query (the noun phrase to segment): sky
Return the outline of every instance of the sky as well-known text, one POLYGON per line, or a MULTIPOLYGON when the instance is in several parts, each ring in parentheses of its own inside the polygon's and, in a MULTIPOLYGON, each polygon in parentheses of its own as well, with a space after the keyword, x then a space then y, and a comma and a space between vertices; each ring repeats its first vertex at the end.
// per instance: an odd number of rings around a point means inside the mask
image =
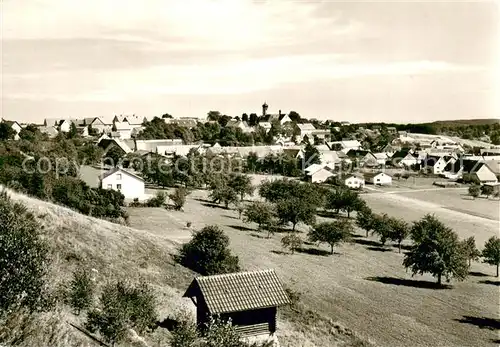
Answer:
POLYGON ((177 116, 203 117, 212 109, 233 117, 246 113, 262 113, 261 105, 267 101, 271 113, 295 111, 308 118, 356 122, 423 122, 448 119, 500 118, 500 48, 499 3, 492 1, 327 1, 167 0, 1 0, 1 114, 2 118, 41 123, 44 118, 75 118, 124 114, 134 114, 151 118, 167 113, 177 116))

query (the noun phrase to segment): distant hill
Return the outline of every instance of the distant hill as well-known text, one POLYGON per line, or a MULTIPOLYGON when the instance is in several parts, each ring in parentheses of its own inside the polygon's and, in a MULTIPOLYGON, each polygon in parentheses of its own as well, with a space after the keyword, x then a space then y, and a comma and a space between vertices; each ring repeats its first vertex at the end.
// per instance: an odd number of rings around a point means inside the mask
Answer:
POLYGON ((448 120, 436 121, 429 124, 443 125, 447 126, 454 125, 476 125, 495 124, 500 123, 500 119, 460 119, 458 120, 448 120))

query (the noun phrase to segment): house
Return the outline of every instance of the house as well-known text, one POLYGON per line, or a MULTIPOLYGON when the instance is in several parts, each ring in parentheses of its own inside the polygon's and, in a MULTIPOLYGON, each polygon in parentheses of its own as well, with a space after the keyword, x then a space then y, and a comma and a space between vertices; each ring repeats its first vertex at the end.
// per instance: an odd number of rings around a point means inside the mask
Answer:
POLYGON ((47 134, 48 138, 51 139, 56 138, 59 133, 56 127, 52 126, 39 126, 38 129, 42 134, 47 134))
POLYGON ((154 140, 134 140, 134 149, 135 151, 142 150, 151 152, 155 152, 157 147, 159 146, 163 146, 182 145, 183 143, 182 139, 156 139, 154 140))
POLYGON ((239 129, 244 133, 249 133, 253 131, 252 127, 248 126, 247 122, 239 120, 233 119, 231 121, 230 119, 226 125, 226 127, 227 127, 235 129, 239 129))
POLYGON ((390 157, 387 152, 382 152, 380 153, 373 153, 373 155, 376 159, 378 165, 382 166, 386 165, 387 161, 391 158, 390 157))
POLYGON ((487 165, 487 163, 483 161, 460 158, 453 163, 451 163, 445 167, 445 175, 448 177, 459 178, 466 174, 471 175, 478 179, 481 184, 490 183, 494 183, 498 182, 498 178, 494 171, 490 168, 492 165, 487 165))
POLYGON ((299 141, 302 141, 307 135, 308 140, 311 141, 313 140, 313 134, 316 130, 316 129, 313 124, 309 123, 304 123, 306 124, 296 124, 296 129, 298 132, 299 141))
POLYGON ((422 166, 427 169, 431 171, 434 174, 438 175, 443 174, 444 171, 451 157, 437 156, 430 155, 424 160, 423 161, 422 166))
POLYGON ((263 128, 264 129, 266 133, 270 131, 272 127, 272 124, 269 122, 259 122, 258 126, 263 128))
POLYGON ((372 173, 365 173, 364 176, 366 182, 375 185, 391 185, 392 183, 392 177, 382 172, 374 172, 372 173))
POLYGON ((84 124, 95 130, 100 134, 111 131, 111 126, 107 125, 98 117, 92 117, 90 118, 84 118, 84 124))
POLYGON ((14 140, 18 140, 20 139, 19 135, 20 131, 21 133, 22 127, 17 121, 14 121, 2 120, 2 122, 8 125, 14 132, 14 140))
POLYGON ((338 175, 334 172, 335 168, 333 164, 325 165, 313 164, 305 169, 306 176, 309 181, 313 183, 322 183, 328 180, 330 178, 338 175))
POLYGON ((497 179, 499 179, 500 181, 500 161, 498 160, 486 160, 485 163, 492 172, 496 175, 497 179))
POLYGON ((322 129, 316 129, 316 130, 312 132, 312 136, 317 138, 322 142, 329 141, 331 136, 331 134, 330 130, 322 129))
POLYGON ((387 127, 387 129, 388 133, 392 134, 396 134, 397 133, 397 129, 396 128, 391 126, 392 127, 387 127))
POLYGON ((391 161, 393 165, 403 167, 410 167, 421 164, 421 158, 420 161, 418 155, 415 154, 413 150, 406 148, 405 148, 393 154, 392 158, 391 156, 391 161))
POLYGON ((359 150, 363 149, 361 143, 357 140, 344 140, 340 141, 336 141, 327 143, 331 150, 339 151, 339 150, 345 153, 349 152, 351 150, 359 150))
POLYGON ((105 139, 103 136, 97 144, 100 147, 104 149, 104 155, 113 147, 117 147, 121 149, 123 155, 128 154, 133 152, 131 148, 122 140, 118 138, 112 138, 106 137, 105 139))
POLYGON ((140 177, 132 173, 121 168, 117 167, 105 173, 99 177, 100 183, 100 187, 103 189, 108 189, 118 191, 124 195, 126 199, 132 199, 136 198, 140 199, 144 197, 145 189, 144 180, 140 177))
POLYGON ((183 296, 191 299, 196 307, 197 324, 200 329, 204 328, 212 316, 218 316, 225 321, 230 319, 237 332, 244 337, 255 336, 273 337, 277 329, 277 313, 278 307, 290 303, 289 299, 281 283, 274 270, 260 270, 262 271, 241 272, 217 275, 196 277, 191 283, 183 296))
POLYGON ((359 177, 354 175, 349 175, 344 181, 345 186, 352 189, 357 189, 364 188, 365 184, 365 181, 363 177, 359 177))
POLYGON ((170 124, 174 124, 180 127, 183 127, 191 129, 196 127, 199 120, 200 119, 189 117, 180 117, 176 118, 164 118, 165 123, 170 124))
POLYGON ((370 151, 358 150, 351 149, 346 153, 349 158, 350 158, 352 162, 357 162, 360 166, 375 167, 379 165, 377 159, 370 151))

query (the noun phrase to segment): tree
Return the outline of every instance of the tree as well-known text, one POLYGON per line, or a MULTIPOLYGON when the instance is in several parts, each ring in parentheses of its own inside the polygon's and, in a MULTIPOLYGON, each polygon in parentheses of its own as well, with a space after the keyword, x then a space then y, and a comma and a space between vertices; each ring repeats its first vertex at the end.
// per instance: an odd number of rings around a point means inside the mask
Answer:
POLYGON ((318 149, 313 145, 309 143, 307 143, 304 149, 304 160, 305 166, 308 166, 314 164, 320 164, 321 162, 320 154, 318 149))
POLYGON ((409 226, 404 220, 396 218, 389 218, 389 226, 390 230, 389 235, 389 239, 395 242, 397 242, 398 246, 398 250, 400 254, 401 252, 401 245, 403 240, 407 238, 410 232, 410 230, 409 226))
POLYGON ((251 179, 250 176, 242 174, 231 174, 229 178, 228 186, 234 190, 234 191, 240 195, 240 200, 243 201, 244 197, 246 194, 250 195, 254 192, 254 188, 251 183, 251 179))
POLYGON ((68 134, 68 138, 71 139, 77 137, 78 133, 76 125, 74 122, 71 122, 70 127, 68 134))
POLYGON ((154 294, 146 284, 142 283, 137 286, 132 286, 121 281, 114 283, 108 283, 103 289, 100 299, 100 309, 95 309, 89 312, 87 319, 86 326, 89 331, 94 332, 98 331, 104 339, 114 345, 125 338, 129 329, 133 329, 140 334, 153 327, 157 322, 156 302, 154 294))
POLYGON ((404 266, 411 269, 413 274, 420 274, 429 273, 436 277, 439 285, 442 283, 442 275, 449 281, 453 277, 462 280, 466 278, 468 274, 468 269, 467 258, 459 241, 457 234, 443 224, 434 215, 426 215, 420 221, 414 222, 411 231, 411 237, 413 241, 413 245, 410 250, 405 256, 403 263, 404 266))
POLYGON ((499 277, 500 255, 500 237, 493 236, 486 242, 484 248, 482 252, 482 257, 484 258, 484 262, 488 264, 496 266, 496 276, 499 277))
POLYGON ((223 203, 226 209, 230 208, 229 207, 229 204, 234 203, 238 201, 238 196, 236 191, 232 188, 224 184, 219 186, 218 186, 211 190, 210 195, 210 197, 214 202, 219 203, 223 203))
POLYGON ((349 189, 340 189, 340 208, 346 212, 347 212, 348 218, 350 218, 350 214, 352 211, 361 210, 365 205, 364 201, 360 199, 358 193, 349 189))
POLYGON ((255 113, 251 113, 249 116, 249 126, 254 126, 258 124, 258 117, 255 113))
POLYGON ((68 295, 68 302, 73 309, 74 309, 78 315, 82 310, 88 309, 92 304, 95 287, 94 283, 91 278, 90 274, 86 269, 80 270, 73 273, 73 277, 70 283, 70 289, 68 295))
POLYGON ((480 194, 480 187, 478 185, 472 184, 468 189, 469 195, 473 197, 473 198, 477 198, 480 194))
POLYGON ((390 239, 391 237, 391 233, 392 231, 390 222, 390 218, 387 214, 383 213, 385 214, 379 215, 377 214, 373 215, 372 225, 373 233, 378 235, 383 246, 384 244, 385 246, 386 241, 390 239))
POLYGON ((16 133, 15 132, 9 124, 5 122, 0 122, 0 141, 8 140, 10 139, 14 139, 16 133))
POLYGON ((374 215, 372 211, 369 207, 366 206, 365 208, 358 212, 356 218, 356 222, 357 226, 365 230, 366 232, 366 237, 368 237, 369 233, 373 228, 373 223, 374 215))
POLYGON ((350 221, 345 219, 341 219, 333 222, 324 222, 317 225, 309 231, 308 237, 311 242, 323 242, 329 244, 331 248, 331 254, 333 254, 333 249, 335 245, 341 242, 345 242, 349 240, 353 231, 353 227, 350 221))
POLYGON ((266 202, 255 201, 248 205, 244 210, 245 222, 254 222, 258 224, 258 229, 260 232, 262 225, 268 226, 272 223, 274 216, 274 207, 270 204, 266 202))
POLYGON ((115 167, 118 167, 121 163, 123 157, 125 153, 124 153, 122 149, 117 146, 113 146, 106 152, 105 157, 105 159, 110 161, 110 164, 115 167))
POLYGON ((183 245, 177 258, 181 264, 203 275, 212 275, 226 273, 237 272, 240 270, 238 257, 232 255, 229 249, 229 239, 218 226, 206 226, 200 231, 195 232, 191 241, 183 245))
POLYGON ((169 340, 171 347, 190 347, 195 346, 199 338, 196 324, 192 320, 187 312, 183 312, 178 316, 176 318, 176 324, 172 330, 169 340))
POLYGON ((185 188, 179 187, 175 189, 173 193, 169 195, 169 198, 174 202, 174 206, 175 210, 182 210, 183 207, 186 201, 187 194, 187 190, 185 188))
POLYGON ((487 198, 492 195, 494 194, 494 190, 493 186, 489 185, 482 185, 481 188, 481 192, 484 196, 485 194, 487 198))
POLYGON ((282 223, 292 223, 292 231, 296 231, 295 230, 297 223, 302 222, 306 224, 314 224, 316 210, 315 207, 308 203, 308 202, 298 198, 290 198, 281 200, 276 203, 276 209, 278 218, 280 219, 282 223))
POLYGON ((471 260, 476 260, 481 256, 481 252, 477 249, 474 236, 472 236, 468 238, 461 241, 461 244, 468 260, 468 264, 470 268, 471 265, 471 260))
POLYGON ((289 233, 288 235, 284 236, 281 240, 281 241, 283 248, 291 250, 290 251, 293 255, 295 250, 301 247, 303 241, 302 240, 299 236, 294 233, 289 233))
POLYGON ((24 205, 12 201, 5 191, 0 193, 0 294, 0 316, 15 307, 24 307, 32 311, 42 307, 45 297, 44 288, 46 284, 49 259, 49 249, 48 245, 41 236, 40 231, 42 227, 24 205))

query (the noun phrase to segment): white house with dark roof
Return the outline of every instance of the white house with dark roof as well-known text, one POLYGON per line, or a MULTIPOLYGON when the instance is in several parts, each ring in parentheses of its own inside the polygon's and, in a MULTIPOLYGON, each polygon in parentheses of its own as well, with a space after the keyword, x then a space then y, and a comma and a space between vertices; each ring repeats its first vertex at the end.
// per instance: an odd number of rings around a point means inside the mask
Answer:
POLYGON ((362 177, 355 175, 349 175, 344 181, 345 186, 352 189, 357 189, 364 188, 365 184, 365 179, 362 177))
POLYGON ((145 195, 145 187, 144 180, 140 177, 132 173, 121 168, 115 168, 99 176, 100 183, 100 187, 104 189, 108 189, 118 191, 124 195, 126 199, 135 199, 133 198, 143 199, 145 195))

